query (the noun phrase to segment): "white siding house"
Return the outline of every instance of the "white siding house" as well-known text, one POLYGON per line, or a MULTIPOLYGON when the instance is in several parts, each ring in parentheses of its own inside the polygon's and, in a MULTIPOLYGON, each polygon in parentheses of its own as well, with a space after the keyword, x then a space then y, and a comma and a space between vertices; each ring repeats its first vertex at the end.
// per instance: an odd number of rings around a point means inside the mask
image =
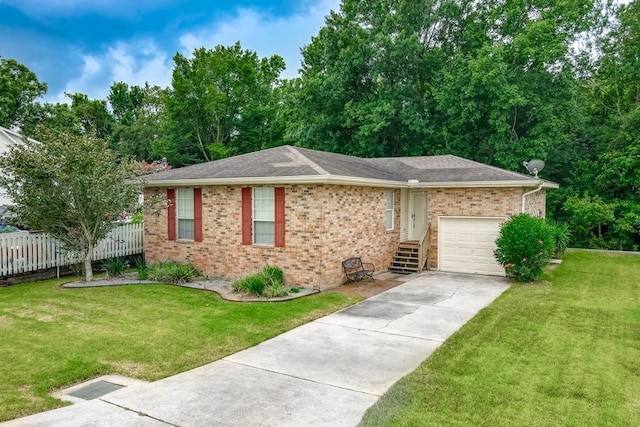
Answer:
MULTIPOLYGON (((20 143, 23 137, 18 133, 2 127, 0 125, 0 155, 5 153, 9 148, 11 144, 20 143)), ((11 199, 5 193, 4 189, 0 188, 0 205, 11 205, 12 203, 11 199)))

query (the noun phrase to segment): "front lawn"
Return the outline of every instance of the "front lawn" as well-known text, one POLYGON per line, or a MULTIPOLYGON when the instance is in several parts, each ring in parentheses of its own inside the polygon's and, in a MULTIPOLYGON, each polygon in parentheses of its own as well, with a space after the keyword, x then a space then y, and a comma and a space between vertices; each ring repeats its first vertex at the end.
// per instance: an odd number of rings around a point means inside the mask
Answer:
POLYGON ((614 256, 595 253, 578 252, 567 255, 564 263, 538 283, 531 285, 514 285, 493 304, 484 310, 453 336, 415 371, 396 384, 365 414, 361 426, 429 426, 458 425, 517 426, 522 425, 551 426, 640 426, 640 256, 614 256))
POLYGON ((221 301, 214 293, 166 285, 144 285, 73 289, 63 289, 58 286, 64 280, 50 280, 0 289, 0 421, 55 408, 66 404, 49 396, 49 392, 104 374, 118 374, 152 381, 200 366, 258 343, 300 325, 354 303, 360 299, 335 293, 325 293, 286 302, 272 303, 233 303, 221 301))

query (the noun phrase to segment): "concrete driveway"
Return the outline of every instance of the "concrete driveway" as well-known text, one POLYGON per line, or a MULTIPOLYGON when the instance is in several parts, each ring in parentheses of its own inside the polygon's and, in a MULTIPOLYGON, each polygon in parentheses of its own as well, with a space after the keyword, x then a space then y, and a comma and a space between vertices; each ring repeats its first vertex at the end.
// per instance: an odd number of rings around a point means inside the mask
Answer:
POLYGON ((453 333, 509 287, 505 278, 426 272, 403 284, 348 308, 299 327, 258 345, 196 369, 152 383, 127 387, 90 401, 8 422, 7 426, 193 426, 211 425, 224 426, 355 426, 366 410, 395 382, 412 371, 453 333))

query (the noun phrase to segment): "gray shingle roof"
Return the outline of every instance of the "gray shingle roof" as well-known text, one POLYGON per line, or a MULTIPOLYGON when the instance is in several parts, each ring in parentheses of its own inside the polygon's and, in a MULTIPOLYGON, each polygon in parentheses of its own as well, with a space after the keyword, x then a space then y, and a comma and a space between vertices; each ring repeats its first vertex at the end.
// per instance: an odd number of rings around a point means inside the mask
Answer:
POLYGON ((173 182, 197 179, 214 182, 217 180, 236 179, 300 177, 311 178, 343 177, 370 180, 393 181, 406 184, 408 180, 417 180, 424 183, 452 183, 520 181, 525 185, 540 182, 537 178, 472 161, 451 155, 434 156, 384 158, 368 159, 290 146, 282 146, 228 158, 166 171, 144 177, 149 185, 160 185, 164 182, 173 182))

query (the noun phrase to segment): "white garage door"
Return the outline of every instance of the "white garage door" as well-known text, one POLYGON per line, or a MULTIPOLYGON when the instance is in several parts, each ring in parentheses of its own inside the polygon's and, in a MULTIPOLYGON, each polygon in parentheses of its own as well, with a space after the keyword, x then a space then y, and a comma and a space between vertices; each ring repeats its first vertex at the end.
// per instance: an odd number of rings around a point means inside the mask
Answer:
POLYGON ((463 217, 439 217, 438 238, 438 269, 442 271, 504 276, 505 272, 501 265, 495 260, 493 252, 496 248, 495 241, 498 236, 501 224, 505 218, 463 217))

